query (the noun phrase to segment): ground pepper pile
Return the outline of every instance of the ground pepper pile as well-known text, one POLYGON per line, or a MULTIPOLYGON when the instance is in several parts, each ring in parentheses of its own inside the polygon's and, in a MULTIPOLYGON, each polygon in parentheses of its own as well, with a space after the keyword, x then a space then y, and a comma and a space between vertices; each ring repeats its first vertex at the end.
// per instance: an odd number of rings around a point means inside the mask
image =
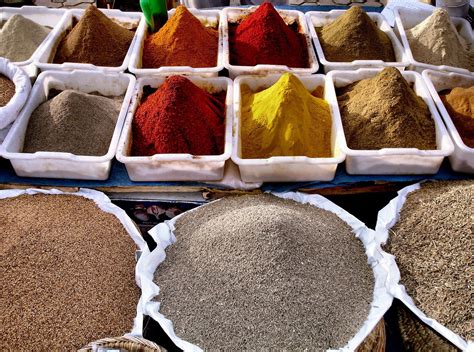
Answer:
POLYGON ((100 66, 116 67, 121 66, 134 36, 133 32, 114 22, 110 19, 94 6, 90 5, 85 11, 79 21, 68 34, 64 37, 60 43, 54 59, 54 63, 61 64, 65 62, 88 63, 100 66))
POLYGON ((265 3, 259 6, 257 10, 246 17, 241 23, 236 26, 229 23, 229 31, 230 61, 232 65, 253 66, 260 64, 283 65, 290 67, 307 68, 309 64, 307 43, 304 35, 298 32, 298 23, 295 21, 291 27, 287 25, 271 3, 265 3))
POLYGON ((398 70, 394 68, 386 68, 372 78, 365 79, 337 89, 337 97, 348 147, 357 150, 373 150, 385 148, 413 148, 435 150, 436 146, 436 134, 434 122, 426 104, 414 91, 398 70))
POLYGON ((142 66, 145 68, 158 68, 162 66, 188 66, 196 68, 203 67, 212 67, 217 65, 218 43, 218 31, 214 28, 209 28, 205 26, 191 13, 182 5, 177 8, 175 13, 158 32, 150 35, 145 40, 143 49, 142 66))
POLYGON ((474 148, 474 86, 467 88, 463 88, 461 87, 455 88, 448 93, 440 95, 441 99, 449 114, 464 144, 471 148, 474 148))
POLYGON ((361 7, 352 7, 339 17, 333 22, 320 28, 317 28, 318 36, 327 61, 338 62, 351 62, 355 60, 381 60, 387 62, 392 62, 396 61, 393 47, 390 39, 386 33, 379 29, 377 25, 365 12, 361 7))
POLYGON ((331 131, 332 121, 328 103, 324 99, 313 96, 305 87, 297 77, 289 73, 284 73, 277 82, 270 87, 257 93, 252 92, 247 85, 241 87, 242 98, 241 103, 241 121, 242 158, 268 158, 274 156, 292 156, 331 157, 331 131))
POLYGON ((148 156, 165 153, 188 153, 194 155, 215 155, 222 154, 224 149, 225 123, 225 92, 217 92, 213 95, 195 85, 188 79, 182 76, 171 76, 152 94, 148 96, 137 109, 132 124, 133 135, 132 156, 148 156))
POLYGON ((175 232, 177 242, 166 249, 167 258, 157 269, 154 280, 160 287, 160 311, 172 321, 177 336, 206 350, 254 350, 279 350, 300 351, 311 347, 311 351, 324 351, 329 348, 342 348, 358 331, 368 316, 374 288, 374 275, 368 264, 363 245, 355 236, 350 227, 333 213, 308 205, 267 195, 225 198, 190 212, 176 221, 175 232))
POLYGON ((15 84, 7 77, 1 74, 0 75, 0 107, 7 105, 14 95, 15 93, 15 84))

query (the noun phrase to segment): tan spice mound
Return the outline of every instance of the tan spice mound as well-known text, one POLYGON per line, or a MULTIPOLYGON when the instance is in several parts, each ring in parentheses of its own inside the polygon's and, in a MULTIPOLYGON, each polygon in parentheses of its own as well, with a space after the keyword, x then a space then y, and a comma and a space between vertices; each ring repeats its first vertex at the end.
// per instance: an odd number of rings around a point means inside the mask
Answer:
POLYGON ((8 104, 9 102, 13 97, 15 93, 15 86, 14 82, 7 77, 1 74, 0 75, 0 107, 2 107, 8 104))
POLYGON ((472 284, 474 281, 473 250, 474 230, 473 232, 474 180, 454 182, 438 182, 424 183, 420 190, 410 193, 401 211, 399 220, 390 233, 390 240, 386 249, 395 256, 401 275, 401 281, 416 304, 427 316, 435 319, 464 338, 470 340, 474 340, 474 329, 472 284))
POLYGON ((355 82, 347 86, 337 89, 337 97, 348 147, 357 150, 373 150, 385 148, 416 148, 424 150, 436 150, 436 134, 434 122, 426 104, 414 91, 398 70, 394 68, 386 68, 374 77, 355 82))
POLYGON ((135 262, 134 258, 135 244, 117 218, 99 209, 92 200, 70 195, 33 195, 0 200, 0 262, 2 281, 0 292, 0 323, 3 332, 0 342, 0 351, 66 351, 76 350, 90 342, 102 338, 122 335, 132 329, 140 292, 135 283, 135 262))

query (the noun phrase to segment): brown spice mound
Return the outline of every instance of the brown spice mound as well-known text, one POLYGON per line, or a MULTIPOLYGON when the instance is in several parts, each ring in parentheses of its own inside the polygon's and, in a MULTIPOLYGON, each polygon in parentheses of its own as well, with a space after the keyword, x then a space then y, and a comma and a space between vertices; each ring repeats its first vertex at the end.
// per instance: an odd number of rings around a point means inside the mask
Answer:
POLYGON ((344 87, 337 89, 338 101, 348 147, 357 150, 373 150, 385 148, 416 148, 424 150, 436 150, 436 135, 434 122, 426 104, 414 91, 396 68, 386 68, 373 77, 356 82, 344 87))
POLYGON ((395 256, 401 275, 401 281, 419 308, 428 316, 435 319, 464 338, 470 340, 474 339, 473 316, 472 308, 474 304, 471 285, 474 280, 473 252, 472 247, 474 237, 472 212, 474 195, 474 181, 424 183, 420 190, 410 193, 401 211, 399 220, 391 232, 387 250, 395 256))
POLYGON ((92 200, 70 195, 33 195, 0 200, 0 232, 2 236, 0 250, 2 281, 0 292, 0 323, 4 332, 0 341, 0 351, 55 351, 76 350, 90 342, 102 338, 121 335, 131 330, 140 294, 135 282, 135 262, 134 258, 135 244, 117 218, 99 209, 92 200))
POLYGON ((61 64, 65 62, 86 63, 102 66, 116 67, 121 66, 134 36, 133 32, 115 23, 94 6, 90 5, 86 10, 81 18, 68 35, 62 39, 58 50, 54 59, 54 63, 61 64))
POLYGON ((385 62, 395 62, 396 60, 393 47, 390 39, 386 33, 378 28, 376 24, 361 7, 352 7, 339 17, 333 22, 320 28, 317 28, 318 36, 327 61, 338 62, 351 62, 355 60, 381 60, 385 62))
POLYGON ((15 93, 15 84, 7 77, 1 74, 0 75, 0 107, 2 107, 8 104, 9 102, 13 97, 15 93))
POLYGON ((470 148, 474 148, 474 86, 467 88, 455 88, 450 92, 439 95, 450 116, 463 142, 470 148))

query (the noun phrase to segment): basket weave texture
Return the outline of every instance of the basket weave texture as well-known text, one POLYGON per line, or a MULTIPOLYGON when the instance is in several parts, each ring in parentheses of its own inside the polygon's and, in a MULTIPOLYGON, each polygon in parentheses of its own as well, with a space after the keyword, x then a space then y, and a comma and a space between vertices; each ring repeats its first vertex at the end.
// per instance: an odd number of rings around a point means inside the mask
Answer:
POLYGON ((98 347, 119 348, 127 350, 129 352, 165 352, 166 350, 161 347, 153 342, 139 337, 131 336, 127 337, 105 338, 88 344, 88 345, 77 351, 80 352, 89 352, 93 351, 94 346, 98 347))
POLYGON ((385 323, 383 317, 372 331, 361 344, 360 344, 356 350, 356 352, 385 352, 386 342, 386 338, 385 323))

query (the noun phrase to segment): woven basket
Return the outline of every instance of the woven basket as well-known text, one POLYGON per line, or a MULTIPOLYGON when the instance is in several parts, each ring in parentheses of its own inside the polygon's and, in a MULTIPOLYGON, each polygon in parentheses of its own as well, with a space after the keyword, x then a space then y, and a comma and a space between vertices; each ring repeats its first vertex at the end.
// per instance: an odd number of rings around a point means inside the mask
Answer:
POLYGON ((165 352, 166 350, 154 343, 150 341, 139 337, 131 336, 127 337, 106 338, 89 343, 88 345, 77 351, 80 352, 89 352, 93 351, 94 346, 100 347, 117 348, 122 348, 130 352, 165 352))
POLYGON ((385 352, 386 342, 386 338, 385 323, 383 317, 372 331, 361 344, 357 347, 356 352, 385 352))

